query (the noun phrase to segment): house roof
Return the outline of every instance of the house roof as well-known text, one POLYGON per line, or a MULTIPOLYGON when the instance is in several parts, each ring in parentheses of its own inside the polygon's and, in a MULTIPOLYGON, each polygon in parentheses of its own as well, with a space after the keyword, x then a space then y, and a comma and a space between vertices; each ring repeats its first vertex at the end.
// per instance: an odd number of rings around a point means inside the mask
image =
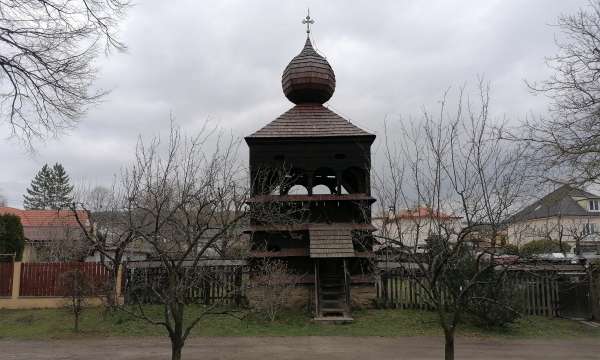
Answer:
POLYGON ((459 219, 462 217, 456 215, 450 214, 440 211, 434 210, 428 207, 420 207, 415 209, 405 209, 400 211, 395 214, 386 214, 374 217, 374 218, 385 219, 421 219, 430 218, 434 219, 443 220, 459 219))
MULTIPOLYGON (((12 214, 20 217, 23 226, 36 226, 71 225, 78 226, 76 218, 73 212, 69 210, 24 210, 8 207, 0 207, 0 215, 7 214, 12 214)), ((88 213, 86 211, 78 210, 77 215, 81 221, 85 222, 89 221, 88 213)))
POLYGON ((524 208, 511 217, 510 222, 520 221, 557 216, 600 216, 600 213, 589 212, 588 210, 580 206, 574 198, 580 198, 587 199, 600 198, 598 195, 568 185, 564 185, 524 208))
MULTIPOLYGON (((73 212, 69 210, 24 210, 8 207, 0 207, 0 215, 9 214, 15 215, 19 217, 23 226, 24 234, 25 238, 30 241, 45 241, 65 238, 69 232, 74 230, 79 231, 79 225, 73 212)), ((83 224, 89 226, 88 212, 79 210, 77 214, 83 224)))
POLYGON ((318 103, 306 104, 302 103, 295 106, 259 130, 247 137, 246 139, 261 138, 294 138, 317 137, 341 137, 352 136, 350 137, 363 136, 374 137, 376 136, 358 127, 329 109, 318 103))

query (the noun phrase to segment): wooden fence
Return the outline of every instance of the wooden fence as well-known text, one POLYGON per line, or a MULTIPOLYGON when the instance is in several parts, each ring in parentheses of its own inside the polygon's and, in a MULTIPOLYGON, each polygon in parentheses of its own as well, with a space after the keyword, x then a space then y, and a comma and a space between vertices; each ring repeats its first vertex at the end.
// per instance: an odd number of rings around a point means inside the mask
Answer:
POLYGON ((559 278, 552 273, 540 272, 542 273, 530 273, 525 272, 516 274, 511 279, 523 295, 523 314, 528 315, 553 316, 558 316, 559 306, 559 278))
POLYGON ((12 292, 13 262, 0 262, 0 297, 6 297, 11 296, 12 292))
MULTIPOLYGON (((241 304, 244 294, 243 281, 245 266, 201 266, 193 270, 194 274, 186 274, 186 289, 188 302, 210 305, 218 303, 225 305, 241 304)), ((166 285, 166 273, 163 267, 127 267, 125 272, 124 293, 126 303, 157 303, 162 290, 166 285)))
POLYGON ((60 278, 62 274, 69 271, 78 269, 82 272, 94 290, 94 295, 98 295, 103 289, 110 279, 110 275, 107 269, 99 263, 88 262, 82 263, 23 263, 21 268, 20 289, 20 296, 54 297, 59 296, 65 296, 64 291, 60 285, 60 278))
MULTIPOLYGON (((559 308, 559 278, 550 273, 523 273, 510 274, 509 280, 522 296, 522 310, 525 315, 558 316, 559 308)), ((376 285, 378 303, 382 306, 390 308, 432 310, 432 307, 428 301, 425 289, 419 283, 419 279, 409 276, 399 269, 395 269, 381 273, 380 278, 376 285)))

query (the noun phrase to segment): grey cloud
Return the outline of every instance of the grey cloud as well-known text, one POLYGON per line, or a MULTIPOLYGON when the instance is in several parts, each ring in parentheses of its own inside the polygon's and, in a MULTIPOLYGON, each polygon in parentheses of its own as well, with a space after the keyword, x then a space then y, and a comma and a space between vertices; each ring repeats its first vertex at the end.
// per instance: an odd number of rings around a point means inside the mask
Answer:
MULTIPOLYGON (((22 194, 32 177, 45 162, 62 162, 74 180, 97 184, 110 184, 113 175, 130 160, 138 135, 149 137, 168 129, 170 112, 175 115, 177 122, 187 129, 198 128, 206 120, 228 132, 244 137, 291 107, 281 92, 280 79, 284 67, 303 47, 305 32, 300 21, 305 14, 307 2, 285 1, 174 1, 144 0, 132 8, 122 26, 122 38, 129 46, 129 52, 98 59, 100 71, 96 87, 113 90, 104 102, 92 108, 77 128, 59 139, 38 144, 38 154, 30 155, 14 140, 0 140, 0 188, 13 206, 22 206, 22 194)), ((474 82, 476 75, 483 74, 492 84, 492 111, 516 120, 529 112, 543 113, 547 105, 545 97, 531 96, 522 79, 541 80, 548 75, 543 59, 555 51, 553 42, 556 29, 550 26, 560 13, 569 13, 586 4, 586 0, 474 1, 337 1, 310 1, 311 13, 316 20, 313 30, 314 44, 330 61, 336 73, 338 86, 329 106, 357 124, 381 136, 383 120, 418 115, 423 107, 434 107, 446 88, 474 82)), ((1 126, 0 137, 8 137, 7 127, 1 126)))

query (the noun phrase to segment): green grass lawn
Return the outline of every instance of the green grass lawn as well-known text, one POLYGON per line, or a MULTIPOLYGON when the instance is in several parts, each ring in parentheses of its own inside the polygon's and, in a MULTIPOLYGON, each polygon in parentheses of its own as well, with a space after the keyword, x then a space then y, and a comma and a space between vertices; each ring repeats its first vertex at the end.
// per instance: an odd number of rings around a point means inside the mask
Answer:
MULTIPOLYGON (((436 321, 436 315, 432 312, 405 310, 364 310, 353 312, 355 321, 350 324, 337 325, 313 323, 309 314, 301 312, 287 312, 281 315, 279 320, 272 323, 248 315, 237 317, 225 315, 211 315, 203 319, 193 331, 193 336, 420 336, 431 336, 442 335, 436 321)), ((45 310, 0 310, 0 338, 29 339, 54 339, 80 337, 129 336, 163 336, 167 334, 162 327, 151 325, 122 312, 104 315, 101 308, 89 308, 84 312, 80 327, 81 331, 78 335, 72 332, 72 317, 66 310, 59 309, 45 310)), ((600 329, 589 327, 573 321, 540 317, 527 317, 505 328, 497 329, 484 329, 471 325, 465 325, 458 331, 461 336, 524 338, 541 337, 561 338, 568 337, 600 337, 600 329)), ((150 308, 158 316, 160 308, 150 308)))

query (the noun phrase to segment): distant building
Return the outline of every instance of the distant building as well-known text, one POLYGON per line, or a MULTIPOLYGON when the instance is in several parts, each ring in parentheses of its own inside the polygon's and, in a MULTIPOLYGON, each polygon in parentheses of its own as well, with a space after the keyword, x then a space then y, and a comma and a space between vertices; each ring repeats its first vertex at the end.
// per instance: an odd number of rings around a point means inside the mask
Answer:
POLYGON ((395 246, 392 242, 387 241, 384 239, 393 239, 401 242, 405 245, 421 247, 426 246, 426 240, 437 233, 439 227, 456 230, 460 227, 462 217, 434 210, 428 207, 420 207, 413 209, 405 209, 395 213, 391 211, 383 214, 379 214, 372 217, 372 224, 378 229, 375 234, 379 237, 379 241, 382 246, 395 246))
POLYGON ((548 239, 563 242, 574 248, 578 241, 583 252, 590 251, 596 251, 596 247, 600 242, 600 196, 568 185, 564 185, 524 208, 508 220, 508 243, 521 246, 533 240, 548 239))
MULTIPOLYGON (((25 210, 9 207, 0 207, 0 214, 11 214, 19 217, 23 227, 25 239, 26 238, 22 261, 27 262, 35 262, 47 260, 46 255, 50 246, 55 242, 70 243, 82 237, 82 231, 73 212, 68 210, 25 210)), ((77 215, 84 226, 91 227, 87 211, 78 211, 77 215)))

